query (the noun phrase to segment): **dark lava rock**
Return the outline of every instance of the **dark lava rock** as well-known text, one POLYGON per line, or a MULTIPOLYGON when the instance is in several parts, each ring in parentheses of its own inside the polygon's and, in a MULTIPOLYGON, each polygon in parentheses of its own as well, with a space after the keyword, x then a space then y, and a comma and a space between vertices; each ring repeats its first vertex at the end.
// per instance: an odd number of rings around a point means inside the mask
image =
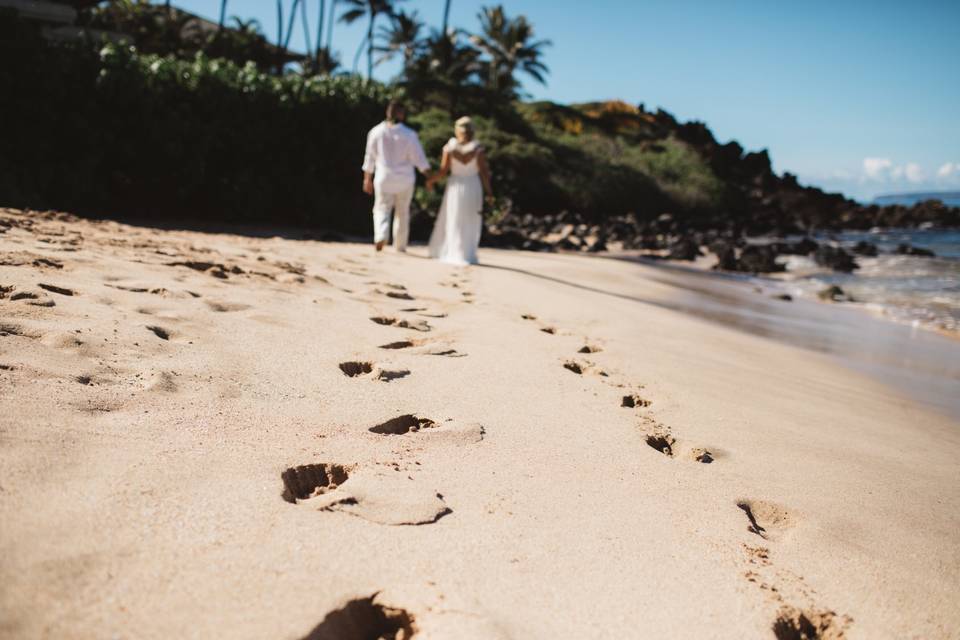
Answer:
POLYGON ((698 244, 689 238, 682 238, 670 246, 669 255, 669 259, 691 261, 702 255, 700 250, 698 244))
POLYGON ((852 302, 853 298, 840 287, 836 285, 832 285, 818 292, 818 296, 821 300, 837 302, 852 302))
POLYGON ((789 294, 784 294, 786 293, 782 294, 773 295, 774 299, 785 301, 789 301, 788 302, 793 300, 792 296, 789 294))
POLYGON ((869 257, 874 257, 878 255, 878 250, 875 244, 861 240, 853 247, 852 251, 857 255, 869 257))
POLYGON ((935 253, 930 250, 912 246, 903 242, 897 246, 896 253, 900 255, 908 255, 920 257, 935 257, 935 253))
POLYGON ((806 256, 816 251, 819 246, 817 242, 807 237, 806 237, 798 242, 792 243, 784 243, 778 244, 779 251, 781 254, 806 256))
POLYGON ((851 272, 859 267, 853 257, 842 248, 823 245, 815 251, 814 258, 817 264, 831 269, 836 271, 847 272, 851 272))
POLYGON ((721 248, 716 249, 714 252, 718 257, 718 262, 714 268, 717 269, 729 271, 738 271, 738 263, 734 247, 730 245, 726 245, 721 248))
POLYGON ((762 273, 779 272, 785 270, 785 265, 776 262, 777 253, 776 248, 770 245, 749 245, 742 250, 738 260, 738 266, 736 270, 745 272, 756 273, 762 273))

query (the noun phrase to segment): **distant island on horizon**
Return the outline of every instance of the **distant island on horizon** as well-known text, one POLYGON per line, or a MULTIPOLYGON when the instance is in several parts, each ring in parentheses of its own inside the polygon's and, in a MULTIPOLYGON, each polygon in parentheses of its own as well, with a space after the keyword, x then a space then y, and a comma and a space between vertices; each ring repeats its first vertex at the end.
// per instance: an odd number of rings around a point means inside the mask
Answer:
POLYGON ((922 192, 910 192, 878 195, 873 198, 872 203, 880 206, 895 205, 900 205, 911 206, 920 202, 931 200, 941 200, 945 205, 952 206, 960 206, 960 191, 926 191, 922 192))

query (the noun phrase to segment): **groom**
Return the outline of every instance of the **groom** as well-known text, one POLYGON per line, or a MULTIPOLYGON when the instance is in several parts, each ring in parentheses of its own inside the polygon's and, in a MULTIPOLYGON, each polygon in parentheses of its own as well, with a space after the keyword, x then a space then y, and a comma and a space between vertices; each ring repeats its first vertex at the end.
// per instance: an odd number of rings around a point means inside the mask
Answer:
POLYGON ((393 211, 393 240, 396 251, 402 252, 406 249, 409 231, 409 210, 415 187, 415 168, 429 178, 431 174, 429 165, 416 132, 403 124, 406 115, 404 105, 398 101, 390 101, 386 111, 386 120, 373 128, 368 134, 363 167, 363 192, 374 195, 373 218, 376 251, 382 251, 390 230, 390 216, 393 211))

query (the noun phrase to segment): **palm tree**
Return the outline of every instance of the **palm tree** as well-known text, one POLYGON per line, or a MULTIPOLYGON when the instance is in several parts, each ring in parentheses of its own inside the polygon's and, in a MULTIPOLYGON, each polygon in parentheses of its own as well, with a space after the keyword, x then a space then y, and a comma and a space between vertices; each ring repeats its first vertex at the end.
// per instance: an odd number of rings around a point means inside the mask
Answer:
POLYGON ((277 45, 278 47, 282 45, 283 37, 283 0, 276 0, 277 12, 277 26, 278 30, 277 39, 277 45))
POLYGON ((446 34, 448 30, 449 15, 451 0, 446 0, 445 3, 441 33, 446 34))
POLYGON ((340 65, 340 61, 335 52, 330 51, 328 47, 324 47, 319 50, 316 58, 309 60, 306 69, 310 74, 314 74, 331 75, 340 65))
POLYGON ((283 52, 287 51, 289 47, 289 43, 292 36, 293 29, 296 18, 296 11, 302 0, 293 0, 292 3, 285 38, 283 39, 281 47, 283 52))
POLYGON ((391 16, 391 21, 389 25, 381 26, 377 38, 380 44, 374 47, 375 51, 381 54, 374 64, 379 64, 393 58, 398 54, 402 55, 404 69, 407 69, 423 49, 424 43, 420 36, 423 24, 418 18, 418 11, 408 14, 402 10, 391 16))
POLYGON ((329 51, 332 46, 332 38, 333 28, 335 20, 336 8, 339 0, 331 0, 330 16, 328 22, 328 28, 326 42, 326 47, 329 51))
MULTIPOLYGON (((226 17, 227 8, 228 0, 221 0, 220 9, 219 19, 218 24, 218 32, 223 30, 226 17)), ((169 9, 169 2, 166 7, 169 9)))
POLYGON ((305 51, 308 58, 312 49, 311 41, 311 37, 308 20, 307 7, 307 2, 305 0, 300 4, 301 12, 301 19, 305 41, 305 51))
POLYGON ((489 58, 484 61, 487 88, 495 94, 515 98, 519 84, 515 77, 516 72, 523 72, 542 84, 546 84, 544 76, 549 72, 548 68, 540 61, 544 48, 552 44, 549 40, 532 41, 534 36, 533 27, 523 15, 512 19, 507 17, 501 4, 494 7, 484 7, 478 16, 481 26, 481 34, 471 36, 471 41, 489 58))
MULTIPOLYGON (((361 49, 366 44, 368 61, 367 76, 368 80, 372 77, 374 44, 374 27, 377 16, 381 14, 393 15, 393 5, 401 0, 340 0, 341 3, 346 4, 347 8, 340 17, 340 21, 347 24, 351 24, 364 16, 368 16, 368 25, 366 37, 361 44, 361 49)), ((358 49, 357 58, 360 53, 358 49)))
POLYGON ((470 92, 476 89, 475 81, 481 68, 479 62, 480 51, 463 41, 461 30, 450 30, 445 34, 434 30, 418 51, 417 55, 405 69, 401 83, 413 99, 421 103, 431 102, 437 97, 446 98, 441 104, 453 115, 458 112, 458 106, 465 92, 470 92))
POLYGON ((325 8, 326 4, 325 0, 319 0, 319 8, 316 45, 316 51, 315 55, 319 59, 321 49, 322 49, 323 28, 325 13, 325 8))

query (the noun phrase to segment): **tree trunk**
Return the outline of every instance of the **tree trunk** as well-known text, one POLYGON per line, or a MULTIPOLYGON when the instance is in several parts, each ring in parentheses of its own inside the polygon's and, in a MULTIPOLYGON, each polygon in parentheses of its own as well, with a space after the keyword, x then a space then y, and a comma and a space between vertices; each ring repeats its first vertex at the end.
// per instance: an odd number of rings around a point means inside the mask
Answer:
MULTIPOLYGON (((218 32, 223 30, 225 23, 228 0, 221 0, 219 19, 218 26, 218 32)), ((168 0, 167 6, 168 10, 170 5, 168 0)))
POLYGON ((317 33, 316 54, 317 62, 319 66, 321 52, 322 48, 323 28, 325 13, 325 0, 319 0, 319 12, 317 33))
POLYGON ((331 5, 326 42, 327 51, 332 54, 332 33, 336 17, 335 12, 338 0, 331 0, 331 5))
POLYGON ((367 56, 368 60, 367 71, 367 79, 368 81, 372 79, 373 60, 373 51, 374 47, 373 34, 374 24, 376 13, 371 6, 370 13, 370 19, 368 24, 367 41, 367 56))
POLYGON ((304 32, 305 44, 305 52, 307 57, 309 58, 312 48, 311 41, 311 36, 308 23, 307 4, 306 0, 305 0, 300 4, 301 12, 301 20, 304 32))
POLYGON ((358 74, 359 65, 359 61, 363 52, 364 48, 366 44, 366 37, 361 42, 356 52, 353 63, 352 71, 354 74, 358 74))
POLYGON ((446 0, 444 12, 443 17, 442 29, 441 33, 446 36, 448 29, 449 14, 451 2, 451 0, 446 0))
POLYGON ((301 0, 294 0, 291 6, 291 10, 288 22, 286 35, 282 47, 284 54, 288 49, 296 17, 296 11, 301 0))
POLYGON ((276 47, 277 45, 277 67, 278 73, 282 74, 283 66, 283 57, 281 49, 283 40, 283 0, 277 0, 277 26, 278 30, 276 47))

